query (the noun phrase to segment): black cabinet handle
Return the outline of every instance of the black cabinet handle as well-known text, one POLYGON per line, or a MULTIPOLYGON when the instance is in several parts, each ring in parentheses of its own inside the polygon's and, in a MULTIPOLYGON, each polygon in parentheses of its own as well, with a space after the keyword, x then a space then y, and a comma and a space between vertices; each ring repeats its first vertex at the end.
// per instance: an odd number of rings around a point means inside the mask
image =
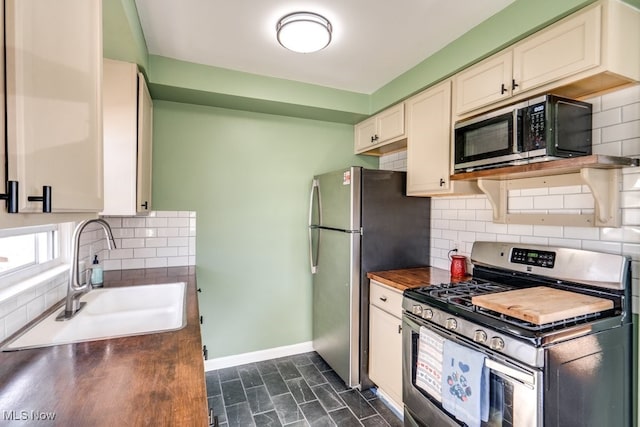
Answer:
POLYGON ((145 201, 142 205, 141 203, 141 207, 145 209, 146 210, 148 210, 148 201, 145 201))
POLYGON ((202 289, 201 288, 197 288, 197 292, 201 293, 202 291, 202 289))
POLYGON ((42 213, 51 213, 52 209, 52 190, 51 186, 42 186, 42 196, 27 196, 27 200, 31 202, 43 202, 42 209, 42 213))
POLYGON ((446 181, 442 178, 441 177, 439 184, 441 187, 445 185, 446 181))
POLYGON ((401 334, 402 330, 402 326, 400 325, 398 325, 398 333, 401 334))
POLYGON ((387 301, 387 297, 385 296, 381 297, 378 298, 383 302, 386 302, 387 301))
POLYGON ((200 319, 200 324, 203 324, 203 317, 201 314, 200 319))
POLYGON ((501 94, 505 94, 508 91, 504 83, 501 86, 501 94))
POLYGON ((206 345, 204 345, 203 348, 203 356, 204 360, 208 360, 208 351, 206 345))
POLYGON ((518 87, 520 86, 515 82, 515 79, 512 79, 512 90, 514 90, 518 87))
POLYGON ((7 210, 8 213, 18 213, 18 181, 6 181, 6 194, 0 194, 0 200, 6 200, 7 210))

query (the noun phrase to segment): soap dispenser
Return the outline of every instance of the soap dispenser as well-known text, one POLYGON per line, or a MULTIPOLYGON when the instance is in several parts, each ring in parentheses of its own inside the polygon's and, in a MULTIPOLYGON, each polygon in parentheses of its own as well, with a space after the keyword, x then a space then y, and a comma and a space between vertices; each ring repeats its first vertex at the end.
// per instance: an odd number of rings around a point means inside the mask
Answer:
POLYGON ((91 279, 91 283, 93 287, 103 287, 103 271, 102 267, 99 263, 97 255, 95 255, 92 264, 91 279))

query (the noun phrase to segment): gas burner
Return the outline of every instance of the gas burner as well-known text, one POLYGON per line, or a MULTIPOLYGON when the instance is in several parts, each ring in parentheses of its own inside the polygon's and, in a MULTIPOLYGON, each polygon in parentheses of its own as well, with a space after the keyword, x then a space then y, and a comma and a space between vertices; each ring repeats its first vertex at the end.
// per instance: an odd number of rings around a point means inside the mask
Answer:
POLYGON ((473 305, 470 299, 474 296, 505 291, 513 289, 513 287, 507 285, 490 282, 478 279, 473 279, 463 282, 442 283, 413 290, 421 295, 424 302, 430 301, 437 301, 449 303, 469 310, 473 310, 473 305))

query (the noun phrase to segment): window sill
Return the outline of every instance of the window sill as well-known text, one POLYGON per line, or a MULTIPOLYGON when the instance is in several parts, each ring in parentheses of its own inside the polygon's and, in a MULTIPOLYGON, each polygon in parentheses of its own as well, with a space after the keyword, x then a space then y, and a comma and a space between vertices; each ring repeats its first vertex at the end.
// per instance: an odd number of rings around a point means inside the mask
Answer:
POLYGON ((0 303, 11 299, 24 292, 32 289, 43 284, 61 274, 69 271, 69 264, 60 264, 49 269, 43 272, 12 285, 0 289, 0 303))

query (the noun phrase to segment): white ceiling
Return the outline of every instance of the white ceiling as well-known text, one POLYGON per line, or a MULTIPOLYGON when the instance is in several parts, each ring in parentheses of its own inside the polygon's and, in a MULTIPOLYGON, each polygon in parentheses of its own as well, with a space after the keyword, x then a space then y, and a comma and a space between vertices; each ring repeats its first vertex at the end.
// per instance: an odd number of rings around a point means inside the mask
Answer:
POLYGON ((150 54, 159 55, 185 61, 368 94, 372 93, 514 1, 510 0, 217 0, 136 0, 140 20, 150 54), (301 54, 290 52, 279 45, 275 36, 275 24, 284 15, 297 11, 309 11, 321 14, 331 22, 334 29, 332 43, 322 51, 310 54, 301 54))

